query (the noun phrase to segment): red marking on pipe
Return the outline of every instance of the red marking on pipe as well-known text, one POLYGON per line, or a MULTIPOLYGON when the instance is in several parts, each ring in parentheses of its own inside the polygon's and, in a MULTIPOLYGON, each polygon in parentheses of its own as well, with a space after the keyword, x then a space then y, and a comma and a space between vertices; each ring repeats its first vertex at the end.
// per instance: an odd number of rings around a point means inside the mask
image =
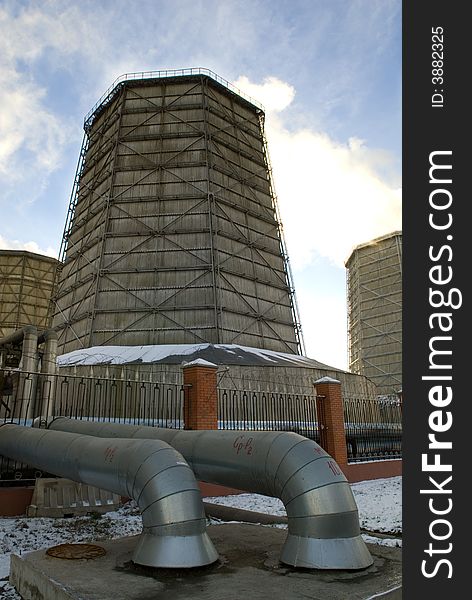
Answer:
POLYGON ((107 447, 104 452, 105 458, 105 462, 111 463, 113 460, 117 450, 117 447, 107 447))
POLYGON ((328 461, 327 464, 328 468, 333 472, 333 474, 337 476, 341 474, 341 472, 337 464, 333 461, 328 461))
POLYGON ((252 443, 254 438, 251 437, 246 440, 244 435, 240 435, 235 438, 235 440, 232 447, 236 449, 236 454, 239 454, 242 450, 248 456, 252 454, 253 448, 252 443))

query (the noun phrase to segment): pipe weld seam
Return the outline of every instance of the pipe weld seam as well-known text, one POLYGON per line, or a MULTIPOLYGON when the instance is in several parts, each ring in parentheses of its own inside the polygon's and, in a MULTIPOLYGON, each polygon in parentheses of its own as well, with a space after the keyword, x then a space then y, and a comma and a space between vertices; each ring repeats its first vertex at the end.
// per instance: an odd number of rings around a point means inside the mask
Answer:
MULTIPOLYGON (((200 500, 202 498, 201 497, 199 489, 195 488, 190 488, 186 489, 182 489, 162 497, 155 500, 140 511, 143 516, 146 511, 157 503, 161 502, 162 501, 175 495, 183 494, 183 493, 187 492, 198 493, 199 495, 200 500)), ((202 511, 203 509, 203 504, 202 506, 202 511)))
POLYGON ((170 535, 179 536, 198 535, 206 532, 206 518, 201 519, 195 519, 182 521, 159 525, 143 526, 143 532, 149 533, 160 536, 170 535))
MULTIPOLYGON (((275 490, 277 476, 282 463, 290 452, 299 445, 306 442, 308 440, 305 438, 303 438, 288 449, 280 460, 276 470, 273 477, 273 484, 275 490)), ((272 441, 272 442, 269 449, 269 453, 272 448, 279 436, 272 441)), ((282 433, 286 433, 288 432, 284 432, 282 433)))
POLYGON ((357 510, 340 513, 293 517, 289 517, 289 529, 290 533, 304 537, 320 539, 354 538, 360 535, 360 530, 358 521, 357 510))
MULTIPOLYGON (((307 462, 303 465, 294 471, 288 478, 284 484, 280 492, 280 496, 282 496, 286 487, 288 484, 292 479, 294 477, 303 469, 307 466, 321 459, 326 459, 330 457, 324 456, 319 456, 307 462)), ((335 482, 338 483, 340 482, 335 482)))
MULTIPOLYGON (((136 501, 139 504, 140 499, 149 483, 164 473, 171 469, 175 469, 177 468, 181 469, 183 468, 187 471, 191 473, 192 479, 194 479, 194 475, 193 472, 188 465, 184 464, 173 465, 169 466, 154 474, 149 478, 143 486, 136 501)), ((168 496, 161 496, 158 501, 164 498, 168 496)), ((133 485, 132 493, 135 491, 135 486, 133 485)), ((194 490, 195 489, 199 489, 196 483, 194 490)), ((134 494, 130 496, 134 498, 134 494)), ((172 493, 178 493, 177 491, 172 493)))
MULTIPOLYGON (((156 450, 153 451, 149 454, 144 459, 136 471, 131 487, 131 490, 133 493, 136 486, 136 481, 138 477, 140 470, 144 466, 146 462, 158 453, 164 450, 174 450, 173 448, 166 444, 156 450)), ((131 467, 132 466, 128 466, 128 473, 131 467)), ((174 454, 175 457, 175 450, 174 454)), ((153 441, 155 440, 150 440, 153 441)), ((171 465, 174 466, 176 465, 171 465)))
POLYGON ((310 492, 322 489, 332 485, 337 485, 341 484, 348 485, 350 484, 346 481, 333 481, 335 482, 331 482, 315 487, 306 490, 294 497, 289 500, 285 505, 286 510, 288 510, 288 507, 292 502, 306 494, 310 492))

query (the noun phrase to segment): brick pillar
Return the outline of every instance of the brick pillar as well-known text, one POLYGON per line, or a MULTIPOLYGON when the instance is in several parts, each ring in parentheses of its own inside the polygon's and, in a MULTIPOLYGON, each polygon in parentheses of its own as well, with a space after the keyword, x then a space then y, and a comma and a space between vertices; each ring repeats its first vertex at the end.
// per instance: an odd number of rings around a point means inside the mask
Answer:
POLYGON ((340 382, 330 377, 324 377, 314 382, 317 406, 318 421, 320 430, 320 444, 326 451, 338 464, 342 468, 347 465, 347 451, 344 420, 343 402, 340 382))
POLYGON ((188 430, 199 430, 218 429, 217 416, 217 365, 201 359, 197 359, 189 363, 183 365, 183 375, 185 390, 184 413, 184 428, 188 430))

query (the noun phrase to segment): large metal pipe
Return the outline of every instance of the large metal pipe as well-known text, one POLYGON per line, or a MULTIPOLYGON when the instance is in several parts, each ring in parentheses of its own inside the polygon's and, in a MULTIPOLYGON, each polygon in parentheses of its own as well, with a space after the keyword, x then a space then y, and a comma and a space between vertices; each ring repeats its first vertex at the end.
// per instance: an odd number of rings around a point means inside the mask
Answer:
POLYGON ((226 431, 184 431, 127 425, 81 421, 59 417, 48 422, 48 428, 107 437, 158 439, 166 441, 185 457, 198 479, 207 482, 231 486, 243 490, 280 498, 286 509, 288 520, 288 536, 281 553, 281 562, 298 567, 324 569, 362 569, 372 564, 372 558, 360 534, 357 506, 346 478, 334 460, 316 443, 295 433, 282 432, 226 431))
POLYGON ((6 344, 22 342, 25 336, 31 335, 35 335, 37 338, 37 331, 36 327, 32 326, 26 326, 13 332, 5 336, 0 338, 0 346, 6 345, 6 344))
POLYGON ((51 329, 45 331, 38 336, 38 344, 44 344, 43 354, 41 364, 41 373, 54 375, 57 371, 57 365, 56 363, 57 355, 58 337, 57 332, 51 329))
POLYGON ((27 326, 1 338, 0 339, 0 347, 12 343, 22 343, 22 353, 21 360, 22 370, 28 372, 36 372, 37 355, 38 335, 36 327, 32 326, 27 326))
POLYGON ((38 336, 38 343, 44 344, 43 352, 41 362, 41 385, 40 410, 35 413, 37 414, 49 415, 53 414, 53 400, 55 395, 56 379, 55 375, 57 371, 57 357, 58 335, 53 329, 48 329, 38 336))
POLYGON ((217 560, 218 555, 206 531, 206 520, 198 484, 192 471, 180 453, 161 440, 103 439, 84 435, 4 424, 0 428, 0 454, 26 463, 53 474, 98 487, 134 499, 137 503, 142 514, 143 530, 133 555, 133 561, 138 564, 155 567, 183 568, 207 565, 217 560))

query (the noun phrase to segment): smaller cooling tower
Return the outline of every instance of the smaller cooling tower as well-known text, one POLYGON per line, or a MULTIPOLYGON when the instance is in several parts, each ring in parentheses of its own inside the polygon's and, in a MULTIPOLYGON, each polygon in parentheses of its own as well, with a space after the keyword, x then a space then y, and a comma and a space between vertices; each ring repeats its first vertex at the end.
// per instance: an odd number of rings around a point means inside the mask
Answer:
POLYGON ((380 394, 396 393, 402 386, 402 233, 397 231, 356 247, 346 262, 347 276, 349 368, 354 373, 366 376, 376 384, 380 394))
POLYGON ((53 292, 58 261, 50 257, 26 251, 8 250, 0 250, 0 338, 28 325, 36 326, 40 330, 49 329, 51 320, 49 310, 51 296, 53 292))

